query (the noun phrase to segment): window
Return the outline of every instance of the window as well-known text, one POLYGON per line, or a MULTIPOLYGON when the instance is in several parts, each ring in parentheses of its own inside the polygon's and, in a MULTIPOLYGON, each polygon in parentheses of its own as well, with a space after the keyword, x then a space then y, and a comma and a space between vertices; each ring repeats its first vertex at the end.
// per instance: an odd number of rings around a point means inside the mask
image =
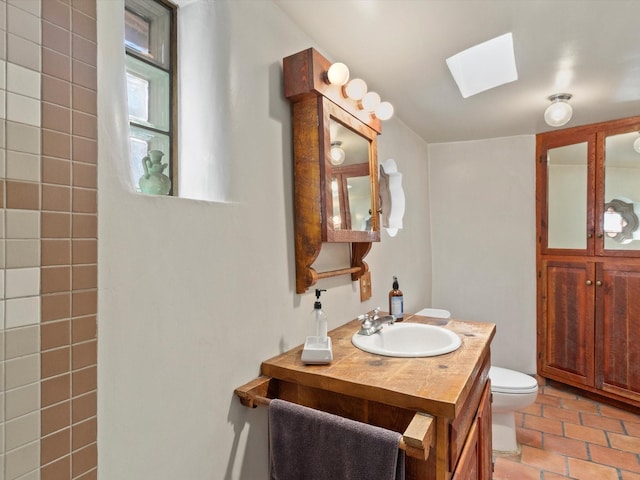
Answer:
POLYGON ((130 169, 133 181, 139 191, 138 181, 144 173, 142 160, 150 150, 159 150, 163 152, 162 162, 169 165, 163 172, 172 180, 172 190, 170 194, 177 195, 177 171, 176 78, 177 67, 176 62, 176 7, 164 0, 125 0, 125 61, 130 132, 130 169))

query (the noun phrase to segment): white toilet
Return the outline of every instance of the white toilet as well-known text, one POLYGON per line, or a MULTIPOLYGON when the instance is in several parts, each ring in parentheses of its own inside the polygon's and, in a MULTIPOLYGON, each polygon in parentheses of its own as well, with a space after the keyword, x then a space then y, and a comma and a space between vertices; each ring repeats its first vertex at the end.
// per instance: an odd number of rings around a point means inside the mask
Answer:
POLYGON ((523 409, 534 403, 538 393, 538 385, 536 379, 524 373, 491 365, 489 375, 491 381, 492 403, 492 447, 494 451, 502 453, 519 453, 519 447, 516 440, 515 411, 523 409))
MULTIPOLYGON (((516 410, 524 409, 535 402, 538 392, 537 380, 529 375, 516 371, 500 367, 491 366, 489 376, 491 381, 492 403, 492 449, 497 452, 504 453, 519 453, 519 448, 516 438, 515 415, 516 410)), ((451 318, 451 312, 441 309, 425 308, 415 314, 419 315, 438 318, 451 318)))

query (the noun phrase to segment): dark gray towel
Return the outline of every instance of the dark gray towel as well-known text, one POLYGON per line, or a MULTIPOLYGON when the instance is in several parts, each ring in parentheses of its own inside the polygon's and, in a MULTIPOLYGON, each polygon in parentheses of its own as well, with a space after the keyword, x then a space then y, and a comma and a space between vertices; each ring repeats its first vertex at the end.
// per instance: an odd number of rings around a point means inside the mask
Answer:
POLYGON ((281 400, 275 399, 270 402, 269 411, 269 431, 271 474, 271 480, 405 480, 404 460, 404 451, 399 449, 400 433, 348 419, 281 400))

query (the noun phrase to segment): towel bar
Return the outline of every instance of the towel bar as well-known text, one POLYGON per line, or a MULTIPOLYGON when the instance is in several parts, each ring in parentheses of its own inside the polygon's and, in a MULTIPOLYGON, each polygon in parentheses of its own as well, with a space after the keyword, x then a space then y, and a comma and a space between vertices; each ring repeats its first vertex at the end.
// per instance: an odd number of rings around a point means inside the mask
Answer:
MULTIPOLYGON (((399 444, 399 448, 406 451, 408 456, 422 460, 427 460, 433 437, 435 425, 434 418, 430 415, 419 412, 416 412, 410 423, 404 432, 399 444)), ((268 395, 272 379, 269 377, 259 377, 242 386, 235 389, 234 392, 238 397, 243 405, 249 408, 255 408, 260 405, 264 406, 268 406, 271 400, 268 395)))

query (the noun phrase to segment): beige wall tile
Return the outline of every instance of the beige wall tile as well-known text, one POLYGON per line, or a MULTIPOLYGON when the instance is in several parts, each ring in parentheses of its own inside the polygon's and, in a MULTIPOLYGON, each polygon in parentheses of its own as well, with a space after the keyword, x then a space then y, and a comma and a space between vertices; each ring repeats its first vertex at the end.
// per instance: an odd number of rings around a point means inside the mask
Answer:
POLYGON ((7 31, 20 37, 37 44, 41 44, 40 30, 40 21, 39 14, 35 15, 22 8, 26 5, 29 5, 29 0, 14 4, 21 6, 19 7, 9 4, 8 3, 6 12, 7 16, 7 31))
POLYGON ((38 295, 40 290, 40 269, 36 267, 37 268, 25 268, 9 269, 5 270, 5 298, 32 297, 38 295))
POLYGON ((5 447, 7 451, 26 445, 39 439, 40 435, 40 412, 33 412, 26 415, 7 421, 5 425, 5 447))
POLYGON ((37 126, 40 126, 41 122, 40 108, 40 104, 39 100, 9 92, 6 92, 6 120, 37 126))
POLYGON ((28 297, 9 299, 5 300, 5 324, 6 328, 12 328, 30 325, 37 325, 40 321, 40 296, 35 296, 33 297, 28 297))
POLYGON ((20 387, 35 383, 40 380, 40 366, 39 355, 35 354, 5 361, 5 386, 6 390, 20 387))
POLYGON ((42 57, 40 45, 10 33, 7 34, 6 53, 6 57, 8 61, 37 71, 41 71, 41 61, 42 57))
POLYGON ((5 458, 5 475, 6 480, 13 480, 37 469, 40 464, 40 445, 37 441, 6 453, 5 458))
POLYGON ((41 152, 41 144, 40 131, 37 127, 8 121, 6 123, 6 145, 8 150, 12 150, 39 155, 41 152))
POLYGON ((5 398, 6 418, 9 419, 15 418, 40 409, 40 383, 36 382, 16 389, 10 390, 5 393, 5 398))
POLYGON ((39 326, 35 325, 20 328, 10 329, 5 332, 6 346, 6 359, 10 359, 31 354, 38 353, 40 349, 39 334, 39 326))
POLYGON ((7 0, 6 2, 8 6, 11 5, 15 6, 37 17, 41 17, 41 8, 40 6, 41 0, 7 0))
POLYGON ((36 239, 12 240, 8 238, 5 242, 5 268, 37 267, 40 263, 40 242, 36 239))
POLYGON ((11 63, 6 66, 6 89, 11 92, 37 99, 40 99, 41 95, 41 80, 39 72, 11 63))
POLYGON ((6 227, 6 238, 13 239, 36 239, 40 238, 40 211, 5 209, 6 227))
POLYGON ((41 179, 41 161, 39 155, 15 151, 6 151, 6 178, 14 180, 19 180, 31 182, 39 182, 41 179))

